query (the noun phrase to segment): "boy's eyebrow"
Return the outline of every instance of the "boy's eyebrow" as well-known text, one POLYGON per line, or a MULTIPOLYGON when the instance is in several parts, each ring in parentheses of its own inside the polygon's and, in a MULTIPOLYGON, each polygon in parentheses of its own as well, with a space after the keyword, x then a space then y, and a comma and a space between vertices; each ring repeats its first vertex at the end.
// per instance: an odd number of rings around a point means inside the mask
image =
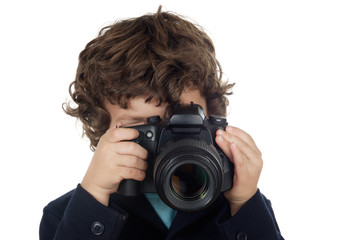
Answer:
POLYGON ((124 116, 118 116, 116 119, 116 120, 122 122, 122 121, 133 122, 140 121, 144 121, 148 118, 143 116, 141 117, 132 117, 126 116, 122 115, 124 116))

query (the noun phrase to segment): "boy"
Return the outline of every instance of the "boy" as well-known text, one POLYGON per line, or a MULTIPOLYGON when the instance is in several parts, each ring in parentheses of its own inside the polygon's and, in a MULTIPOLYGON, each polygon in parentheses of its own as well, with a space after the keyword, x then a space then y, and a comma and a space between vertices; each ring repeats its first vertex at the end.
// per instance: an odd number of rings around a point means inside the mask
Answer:
POLYGON ((233 85, 221 82, 222 74, 220 65, 216 59, 212 41, 200 27, 174 14, 162 12, 160 7, 156 14, 143 16, 118 22, 101 30, 98 37, 91 41, 80 54, 76 78, 70 87, 70 93, 77 106, 72 108, 69 104, 65 106, 66 113, 82 120, 84 132, 90 140, 94 155, 85 176, 77 188, 52 202, 45 208, 40 227, 40 239, 227 239, 282 239, 269 201, 258 190, 257 184, 262 168, 261 154, 252 138, 245 132, 235 127, 228 126, 224 131, 218 129, 215 141, 234 165, 233 187, 220 196, 208 208, 195 212, 176 211, 163 203, 157 194, 144 194, 134 197, 128 197, 117 194, 119 184, 124 180, 131 179, 143 181, 147 167, 148 152, 140 145, 130 140, 137 138, 139 133, 128 126, 145 124, 147 117, 156 115, 163 116, 168 105, 176 103, 188 103, 193 102, 203 107, 206 115, 226 115, 227 98, 233 85))

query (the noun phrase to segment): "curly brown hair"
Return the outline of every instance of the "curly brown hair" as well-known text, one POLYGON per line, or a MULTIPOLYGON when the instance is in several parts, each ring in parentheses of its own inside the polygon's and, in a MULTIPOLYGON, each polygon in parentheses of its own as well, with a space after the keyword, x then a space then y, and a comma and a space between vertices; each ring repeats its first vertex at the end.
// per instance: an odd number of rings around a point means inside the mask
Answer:
POLYGON ((100 30, 99 34, 96 38, 89 42, 79 56, 79 63, 74 81, 70 84, 69 91, 72 99, 77 106, 72 107, 70 102, 64 103, 63 108, 66 113, 81 120, 83 127, 83 132, 90 140, 90 147, 94 151, 100 138, 110 126, 110 115, 105 106, 106 101, 126 109, 130 99, 141 96, 146 96, 146 103, 154 99, 160 104, 165 102, 170 104, 178 102, 184 88, 198 89, 206 99, 208 114, 225 115, 228 103, 227 96, 231 94, 232 85, 222 81, 222 69, 215 55, 215 48, 210 38, 200 26, 187 20, 179 15, 168 12, 161 12, 161 5, 155 14, 150 14, 135 18, 119 21, 100 30))

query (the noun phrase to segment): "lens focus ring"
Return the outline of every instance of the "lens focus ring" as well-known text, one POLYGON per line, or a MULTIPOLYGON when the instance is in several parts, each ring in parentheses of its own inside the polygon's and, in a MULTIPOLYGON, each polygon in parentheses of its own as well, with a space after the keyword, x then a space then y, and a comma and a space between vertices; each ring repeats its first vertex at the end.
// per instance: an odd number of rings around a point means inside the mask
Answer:
POLYGON ((154 170, 154 183, 159 194, 165 203, 178 210, 187 211, 196 211, 205 208, 210 204, 218 197, 223 180, 222 161, 216 149, 205 142, 197 139, 187 138, 168 142, 160 152, 156 159, 154 170))

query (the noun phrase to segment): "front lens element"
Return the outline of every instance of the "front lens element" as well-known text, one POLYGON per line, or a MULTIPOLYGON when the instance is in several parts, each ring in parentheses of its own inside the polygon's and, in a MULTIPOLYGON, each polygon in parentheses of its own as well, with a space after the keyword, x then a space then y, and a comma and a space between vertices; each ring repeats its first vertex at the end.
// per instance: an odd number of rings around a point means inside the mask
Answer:
POLYGON ((171 178, 171 186, 173 191, 177 197, 185 200, 198 199, 202 198, 206 192, 208 188, 209 182, 209 178, 207 172, 200 166, 196 164, 185 164, 176 168, 171 178))

